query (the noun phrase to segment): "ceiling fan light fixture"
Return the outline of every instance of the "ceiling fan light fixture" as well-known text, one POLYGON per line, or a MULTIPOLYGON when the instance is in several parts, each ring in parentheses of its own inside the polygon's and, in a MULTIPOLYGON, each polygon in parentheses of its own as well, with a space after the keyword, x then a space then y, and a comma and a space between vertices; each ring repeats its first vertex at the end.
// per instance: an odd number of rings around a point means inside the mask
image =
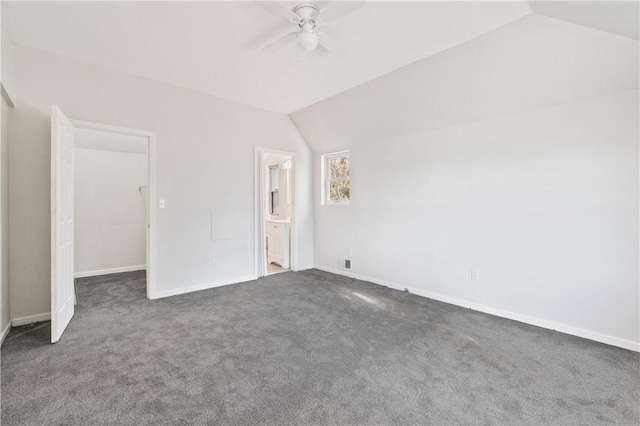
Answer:
POLYGON ((289 32, 266 46, 261 50, 272 53, 277 51, 295 37, 298 51, 302 49, 308 51, 314 51, 320 46, 324 52, 334 50, 343 51, 339 43, 323 32, 317 32, 317 27, 348 14, 364 6, 365 1, 340 1, 322 2, 322 7, 309 3, 299 4, 292 9, 280 1, 257 2, 263 5, 275 8, 274 12, 281 16, 290 24, 298 26, 294 32, 289 32))
POLYGON ((308 51, 311 51, 317 48, 319 40, 318 36, 315 32, 311 31, 303 31, 298 35, 297 39, 299 47, 300 47, 308 51))

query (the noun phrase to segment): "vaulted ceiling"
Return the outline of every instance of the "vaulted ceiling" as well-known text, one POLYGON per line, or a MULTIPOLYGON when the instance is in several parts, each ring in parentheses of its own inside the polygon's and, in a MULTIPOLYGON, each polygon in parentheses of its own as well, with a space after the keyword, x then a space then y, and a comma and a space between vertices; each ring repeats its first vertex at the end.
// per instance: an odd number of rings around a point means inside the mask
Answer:
MULTIPOLYGON (((3 2, 3 23, 9 27, 9 35, 16 44, 44 50, 132 74, 150 78, 261 108, 288 114, 376 78, 421 59, 457 45, 514 21, 533 12, 528 1, 511 1, 445 2, 368 2, 365 6, 321 29, 340 41, 348 52, 345 56, 334 52, 302 52, 298 58, 295 42, 271 55, 261 50, 265 45, 292 30, 291 23, 271 13, 263 3, 250 2, 3 2)), ((637 26, 626 16, 635 10, 637 22, 637 1, 610 8, 605 6, 613 2, 583 2, 597 5, 573 7, 562 4, 576 2, 543 2, 548 4, 533 6, 533 11, 637 39, 637 26)), ((289 8, 300 2, 284 2, 289 8)))

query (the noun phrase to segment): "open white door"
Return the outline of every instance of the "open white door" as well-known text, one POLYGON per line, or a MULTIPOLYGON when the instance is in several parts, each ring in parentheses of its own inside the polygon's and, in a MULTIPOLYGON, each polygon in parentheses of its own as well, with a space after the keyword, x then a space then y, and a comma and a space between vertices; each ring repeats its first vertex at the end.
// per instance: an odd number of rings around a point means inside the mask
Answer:
POLYGON ((51 115, 51 135, 52 139, 51 152, 51 300, 51 343, 57 342, 66 328, 74 314, 75 295, 74 290, 74 126, 58 106, 53 105, 51 115))
POLYGON ((264 159, 265 155, 261 152, 256 152, 257 160, 258 188, 259 189, 257 202, 259 207, 258 210, 258 239, 257 276, 258 278, 266 276, 267 268, 266 259, 267 255, 266 248, 266 197, 266 181, 267 179, 266 170, 264 166, 264 159))

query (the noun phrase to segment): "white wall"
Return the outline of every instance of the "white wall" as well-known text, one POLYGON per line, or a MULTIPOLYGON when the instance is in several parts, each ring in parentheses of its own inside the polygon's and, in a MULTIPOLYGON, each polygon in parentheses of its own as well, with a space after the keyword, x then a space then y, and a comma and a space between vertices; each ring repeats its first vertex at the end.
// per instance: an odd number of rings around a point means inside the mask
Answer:
POLYGON ((139 188, 147 184, 147 155, 81 148, 75 148, 75 273, 83 276, 117 272, 127 268, 146 265, 146 207, 139 188))
POLYGON ((13 317, 24 317, 49 312, 50 306, 50 175, 50 104, 58 104, 70 118, 154 131, 157 136, 157 199, 166 199, 166 209, 157 209, 157 288, 159 297, 217 284, 251 278, 255 275, 254 182, 254 145, 298 152, 296 198, 297 268, 313 265, 311 151, 287 116, 265 111, 142 78, 132 76, 35 50, 18 47, 16 54, 17 83, 19 98, 10 123, 10 167, 11 274, 12 278, 11 307, 13 317), (212 241, 212 213, 219 227, 234 223, 234 238, 212 241), (212 263, 212 255, 218 255, 219 263, 212 263))
POLYGON ((319 153, 316 157, 315 260, 319 267, 331 270, 353 249, 353 273, 431 297, 638 350, 640 317, 639 295, 638 42, 534 14, 488 34, 293 114, 292 118, 316 153, 351 149, 352 199, 348 206, 320 206, 319 153), (480 281, 471 281, 471 268, 480 269, 480 281))
MULTIPOLYGON (((16 76, 14 54, 15 45, 10 38, 8 32, 8 26, 3 24, 7 18, 5 13, 4 15, 0 13, 0 25, 0 45, 1 53, 0 70, 2 89, 9 98, 15 102, 16 94, 15 80, 16 76)), ((4 10, 1 3, 0 2, 0 11, 4 10)))

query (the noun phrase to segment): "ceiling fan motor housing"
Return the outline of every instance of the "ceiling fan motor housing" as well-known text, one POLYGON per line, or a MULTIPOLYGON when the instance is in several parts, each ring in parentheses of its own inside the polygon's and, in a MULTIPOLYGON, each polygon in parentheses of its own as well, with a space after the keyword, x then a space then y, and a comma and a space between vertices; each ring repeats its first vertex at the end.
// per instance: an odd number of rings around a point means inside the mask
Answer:
POLYGON ((316 6, 312 4, 300 4, 293 9, 294 13, 303 21, 312 21, 314 26, 319 15, 320 9, 316 6))

